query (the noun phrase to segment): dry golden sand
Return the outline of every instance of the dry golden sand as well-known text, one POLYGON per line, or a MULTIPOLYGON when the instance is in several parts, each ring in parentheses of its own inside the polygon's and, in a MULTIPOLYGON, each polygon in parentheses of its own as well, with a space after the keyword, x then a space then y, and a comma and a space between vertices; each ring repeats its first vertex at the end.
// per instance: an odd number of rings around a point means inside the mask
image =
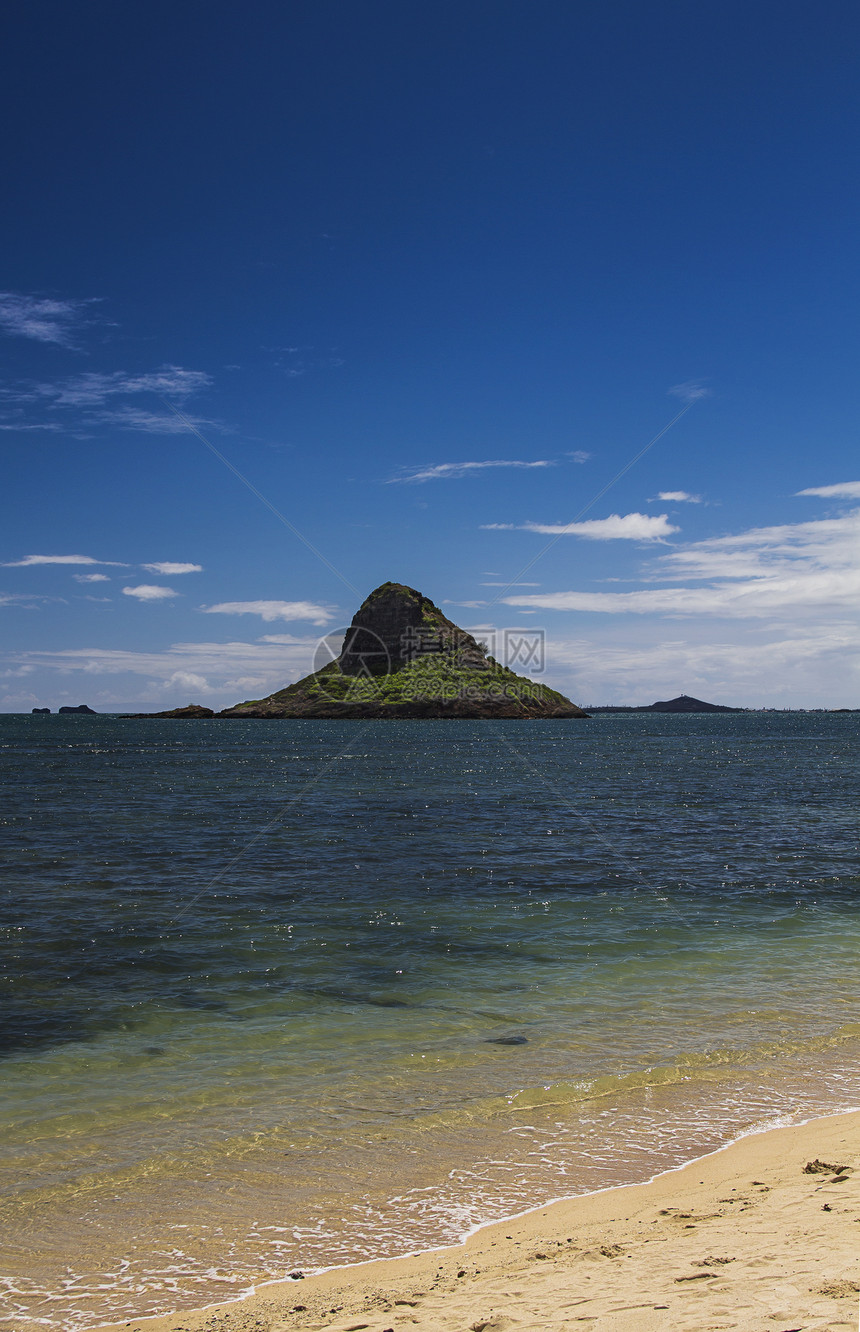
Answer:
POLYGON ((528 1332, 532 1329, 586 1329, 590 1332, 669 1332, 678 1329, 742 1329, 747 1332, 824 1332, 857 1328, 860 1281, 860 1111, 756 1135, 649 1183, 557 1203, 522 1218, 483 1229, 462 1245, 410 1258, 378 1262, 266 1287, 250 1299, 197 1312, 117 1324, 125 1332, 287 1332, 308 1329, 330 1332, 528 1332), (847 1169, 804 1170, 810 1162, 847 1169))

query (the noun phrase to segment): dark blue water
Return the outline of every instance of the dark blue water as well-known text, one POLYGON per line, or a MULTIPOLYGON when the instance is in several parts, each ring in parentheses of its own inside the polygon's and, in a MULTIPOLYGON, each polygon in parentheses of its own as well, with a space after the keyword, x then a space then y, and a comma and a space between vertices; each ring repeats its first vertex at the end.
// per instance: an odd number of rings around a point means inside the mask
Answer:
POLYGON ((15 1327, 75 1326, 207 1300, 289 1270, 436 1244, 480 1222, 564 1194, 643 1177, 773 1119, 860 1104, 857 714, 746 714, 706 716, 599 715, 587 722, 147 722, 98 717, 1 717, 3 902, 0 1159, 10 1316, 15 1327))

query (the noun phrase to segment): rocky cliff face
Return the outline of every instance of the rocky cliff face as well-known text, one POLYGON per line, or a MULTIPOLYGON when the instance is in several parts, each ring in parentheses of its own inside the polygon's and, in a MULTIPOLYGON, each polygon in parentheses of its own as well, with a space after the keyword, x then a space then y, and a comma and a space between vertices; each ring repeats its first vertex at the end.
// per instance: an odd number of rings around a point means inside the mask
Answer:
POLYGON ((372 592, 355 614, 338 658, 302 680, 263 699, 247 701, 218 714, 223 717, 294 718, 378 718, 387 717, 444 718, 574 718, 588 715, 565 697, 537 681, 518 675, 491 659, 476 640, 446 617, 432 601, 414 588, 387 582, 372 592))
POLYGON ((414 589, 401 584, 387 583, 372 592, 356 613, 346 636, 338 662, 342 674, 351 676, 384 675, 400 670, 421 656, 455 653, 464 668, 480 671, 489 670, 485 652, 476 640, 449 620, 430 599, 414 589))

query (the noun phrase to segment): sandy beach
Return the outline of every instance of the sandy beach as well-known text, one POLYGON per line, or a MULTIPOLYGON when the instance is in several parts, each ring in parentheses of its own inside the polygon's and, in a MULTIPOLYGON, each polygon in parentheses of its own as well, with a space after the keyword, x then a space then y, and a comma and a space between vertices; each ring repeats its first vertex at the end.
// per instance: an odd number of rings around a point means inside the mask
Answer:
POLYGON ((506 1330, 587 1328, 592 1332, 655 1332, 742 1329, 746 1332, 826 1332, 857 1328, 860 1287, 860 1114, 860 1110, 749 1136, 726 1149, 647 1183, 558 1202, 515 1220, 486 1227, 457 1247, 269 1284, 248 1300, 198 1311, 114 1324, 128 1332, 290 1332, 302 1329, 330 1332, 499 1332, 506 1330))

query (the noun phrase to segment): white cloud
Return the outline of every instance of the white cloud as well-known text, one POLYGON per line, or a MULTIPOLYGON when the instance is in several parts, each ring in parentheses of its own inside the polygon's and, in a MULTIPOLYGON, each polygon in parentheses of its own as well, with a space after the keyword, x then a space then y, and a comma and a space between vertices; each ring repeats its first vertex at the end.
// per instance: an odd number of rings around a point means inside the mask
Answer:
POLYGON ((589 452, 581 450, 577 450, 569 452, 565 455, 569 457, 576 463, 583 464, 591 458, 592 454, 589 452))
POLYGON ((669 523, 667 514, 651 516, 635 512, 624 515, 613 514, 603 519, 588 520, 566 524, 549 524, 527 523, 518 525, 506 524, 483 524, 481 530, 521 530, 556 536, 571 535, 593 540, 611 540, 622 539, 644 541, 660 540, 681 529, 669 523))
POLYGON ((694 495, 682 490, 675 491, 663 491, 659 492, 655 499, 650 499, 649 503, 661 501, 664 502, 673 502, 702 503, 702 497, 698 495, 694 495))
POLYGON ((175 671, 165 683, 168 688, 176 688, 207 693, 212 689, 208 680, 203 675, 188 671, 175 671))
POLYGON ((160 562, 145 563, 141 567, 152 573, 164 576, 173 576, 203 571, 203 566, 198 564, 164 561, 160 562))
POLYGON ((487 587, 537 587, 541 584, 537 582, 513 582, 509 583, 498 581, 496 582, 485 582, 480 585, 487 587))
POLYGON ((90 301, 59 300, 9 292, 0 292, 0 328, 10 335, 24 337, 41 342, 67 346, 72 346, 72 335, 75 327, 83 321, 83 312, 90 301))
POLYGON ((669 552, 660 559, 671 570, 670 577, 757 579, 802 576, 839 570, 851 571, 860 563, 860 508, 838 518, 752 529, 738 534, 706 539, 669 552))
POLYGON ((711 395, 711 390, 699 380, 691 380, 670 387, 668 393, 687 403, 698 401, 711 395))
POLYGON ((175 597, 181 595, 168 587, 144 584, 133 587, 126 587, 122 589, 123 594, 145 602, 156 601, 175 597))
POLYGON ((303 637, 299 637, 289 634, 273 634, 261 636, 257 641, 261 643, 281 645, 302 645, 308 642, 307 638, 303 637))
POLYGON ((796 492, 796 496, 807 496, 827 498, 837 498, 860 499, 860 481, 852 481, 826 486, 809 488, 796 492))
POLYGON ((100 699, 107 703, 152 702, 156 711, 172 699, 177 703, 187 702, 189 692, 206 694, 216 706, 226 706, 248 697, 261 697, 312 671, 316 636, 275 642, 177 643, 160 652, 137 652, 120 649, 84 648, 21 652, 9 656, 14 669, 49 672, 47 679, 57 676, 114 677, 116 681, 106 690, 93 689, 94 706, 100 699))
POLYGON ((622 614, 747 618, 804 615, 811 618, 847 611, 855 612, 860 600, 860 509, 837 519, 753 529, 743 533, 696 542, 661 556, 652 579, 668 580, 683 577, 704 582, 706 586, 651 588, 616 593, 572 591, 504 597, 505 603, 535 609, 622 614))
POLYGON ((80 583, 85 584, 106 581, 110 581, 107 575, 97 573, 91 574, 74 574, 73 578, 80 583))
POLYGON ((4 567, 25 567, 47 565, 99 565, 121 567, 127 567, 117 562, 100 560, 91 557, 79 555, 41 555, 35 554, 27 556, 20 560, 11 562, 5 562, 4 567))
POLYGON ((511 460, 491 460, 436 464, 412 470, 407 469, 400 475, 390 479, 388 483, 419 483, 439 479, 455 479, 488 469, 503 468, 533 469, 550 467, 555 465, 552 461, 546 460, 529 461, 511 460))
POLYGON ((676 588, 615 593, 572 592, 503 598, 506 604, 544 609, 617 614, 711 615, 731 617, 756 617, 787 613, 802 606, 816 608, 824 601, 829 605, 851 608, 860 602, 860 571, 838 577, 823 576, 800 583, 796 580, 758 580, 748 583, 716 584, 701 588, 676 588))
POLYGON ((279 620, 307 620, 318 625, 326 625, 333 617, 330 609, 313 602, 305 601, 290 602, 271 600, 258 600, 254 601, 228 602, 200 608, 207 614, 232 614, 236 615, 251 614, 258 615, 266 622, 273 622, 279 620))

